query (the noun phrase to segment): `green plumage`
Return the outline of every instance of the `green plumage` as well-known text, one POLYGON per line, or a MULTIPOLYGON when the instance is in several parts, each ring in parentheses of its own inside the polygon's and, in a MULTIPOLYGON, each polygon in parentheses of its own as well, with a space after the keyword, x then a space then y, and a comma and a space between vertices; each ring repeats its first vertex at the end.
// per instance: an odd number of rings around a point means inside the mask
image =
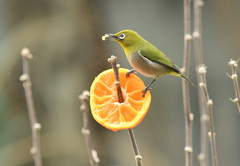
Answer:
POLYGON ((139 49, 141 54, 142 55, 152 61, 170 68, 175 72, 179 73, 179 68, 168 58, 159 50, 154 46, 148 42, 146 41, 147 42, 146 45, 139 49))
POLYGON ((152 83, 161 76, 169 74, 172 75, 184 78, 185 79, 191 84, 192 84, 190 80, 181 73, 179 68, 166 56, 158 49, 153 45, 144 39, 137 33, 131 30, 124 30, 114 34, 107 34, 101 39, 106 40, 111 40, 116 41, 122 46, 130 64, 136 71, 144 75, 149 77, 153 77, 154 79, 146 88, 148 89, 151 84, 152 83))

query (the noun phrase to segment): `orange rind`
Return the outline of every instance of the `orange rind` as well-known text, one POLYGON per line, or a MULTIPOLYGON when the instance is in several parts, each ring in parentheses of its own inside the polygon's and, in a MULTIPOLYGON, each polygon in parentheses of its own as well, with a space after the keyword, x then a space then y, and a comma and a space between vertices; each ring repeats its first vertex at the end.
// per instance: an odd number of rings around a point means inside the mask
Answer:
POLYGON ((94 118, 98 123, 107 128, 114 131, 125 129, 129 129, 137 126, 143 119, 148 111, 151 101, 151 95, 149 91, 145 94, 145 97, 142 97, 142 92, 145 87, 144 83, 139 77, 134 74, 131 74, 130 77, 126 77, 126 73, 130 70, 121 68, 119 70, 119 77, 122 94, 124 102, 120 103, 118 99, 118 94, 117 89, 115 83, 115 78, 113 70, 111 69, 104 71, 97 76, 93 82, 90 89, 90 102, 91 112, 94 118))

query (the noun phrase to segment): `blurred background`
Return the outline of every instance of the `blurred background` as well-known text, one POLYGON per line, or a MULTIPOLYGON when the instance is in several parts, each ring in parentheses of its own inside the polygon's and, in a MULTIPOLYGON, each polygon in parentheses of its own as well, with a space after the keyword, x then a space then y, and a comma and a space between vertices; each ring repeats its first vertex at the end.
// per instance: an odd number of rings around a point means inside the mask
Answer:
MULTIPOLYGON (((156 0, 150 1, 140 0, 136 1, 130 0, 71 0, 67 1, 63 0, 0 0, 0 130, 0 166, 34 166, 33 159, 29 152, 32 143, 30 125, 23 88, 19 78, 22 73, 22 60, 20 54, 22 47, 29 47, 34 57, 31 63, 31 76, 33 87, 33 93, 38 121, 42 124, 41 139, 42 160, 44 166, 89 165, 85 142, 81 130, 83 124, 82 115, 79 109, 80 103, 78 96, 84 90, 89 90, 92 82, 99 73, 111 67, 107 60, 112 54, 118 57, 118 62, 122 67, 131 69, 122 49, 116 42, 103 42, 100 37, 106 33, 115 33, 124 29, 133 29, 161 50, 181 68, 183 57, 183 1, 156 0)), ((214 101, 213 110, 219 166, 239 166, 240 160, 240 118, 236 104, 232 103, 228 98, 234 98, 234 90, 232 82, 225 73, 230 71, 228 64, 229 59, 239 59, 240 33, 240 0, 214 0, 204 1, 203 16, 203 47, 204 61, 207 67, 207 81, 210 98, 214 101)), ((175 166, 184 165, 184 155, 185 137, 181 79, 176 77, 164 76, 152 85, 152 101, 150 109, 142 123, 134 129, 144 165, 154 165, 175 166)), ((101 166, 112 166, 135 165, 134 155, 127 131, 112 132, 99 125, 90 117, 90 128, 92 132, 94 148, 98 151, 101 166)), ((192 111, 195 116, 193 128, 194 165, 199 165, 197 158, 200 150, 200 125, 197 88, 191 86, 190 91, 192 111)), ((190 79, 196 84, 195 60, 192 42, 192 48, 190 72, 190 79)), ((146 84, 152 80, 138 74, 146 84)))

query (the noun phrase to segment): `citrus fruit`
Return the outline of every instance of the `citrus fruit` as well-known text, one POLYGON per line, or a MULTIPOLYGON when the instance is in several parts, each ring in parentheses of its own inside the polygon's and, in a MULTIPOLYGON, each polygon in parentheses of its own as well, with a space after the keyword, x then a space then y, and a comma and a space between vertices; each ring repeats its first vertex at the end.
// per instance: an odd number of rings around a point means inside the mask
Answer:
POLYGON ((115 78, 113 70, 111 69, 104 71, 97 76, 93 82, 90 89, 90 102, 91 112, 94 118, 98 123, 107 128, 114 131, 125 129, 129 129, 134 127, 138 125, 142 120, 146 114, 149 108, 151 100, 151 96, 150 91, 146 93, 145 97, 142 97, 142 92, 145 87, 144 83, 139 77, 134 74, 131 74, 130 77, 126 77, 126 73, 130 70, 121 68, 119 70, 119 77, 122 94, 124 102, 120 103, 118 99, 118 95, 117 88, 115 84, 115 78))

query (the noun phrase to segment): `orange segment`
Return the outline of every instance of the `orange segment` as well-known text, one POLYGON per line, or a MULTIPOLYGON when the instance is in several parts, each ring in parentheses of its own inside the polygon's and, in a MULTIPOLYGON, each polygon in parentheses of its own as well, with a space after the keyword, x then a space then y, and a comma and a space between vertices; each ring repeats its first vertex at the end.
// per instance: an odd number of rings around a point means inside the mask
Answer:
POLYGON ((101 81, 99 81, 96 86, 96 90, 95 88, 94 92, 97 96, 101 97, 105 95, 112 95, 113 94, 113 90, 107 87, 107 85, 101 81))
POLYGON ((112 69, 107 70, 101 73, 96 77, 91 86, 90 93, 90 102, 91 112, 95 120, 103 126, 111 130, 115 131, 125 129, 129 129, 134 127, 138 125, 142 120, 146 114, 149 108, 151 100, 151 95, 148 91, 145 95, 145 97, 142 97, 142 92, 145 86, 142 80, 134 74, 131 74, 130 77, 126 78, 127 69, 119 68, 119 76, 124 102, 119 104, 118 100, 117 89, 116 89, 114 73, 112 69))

